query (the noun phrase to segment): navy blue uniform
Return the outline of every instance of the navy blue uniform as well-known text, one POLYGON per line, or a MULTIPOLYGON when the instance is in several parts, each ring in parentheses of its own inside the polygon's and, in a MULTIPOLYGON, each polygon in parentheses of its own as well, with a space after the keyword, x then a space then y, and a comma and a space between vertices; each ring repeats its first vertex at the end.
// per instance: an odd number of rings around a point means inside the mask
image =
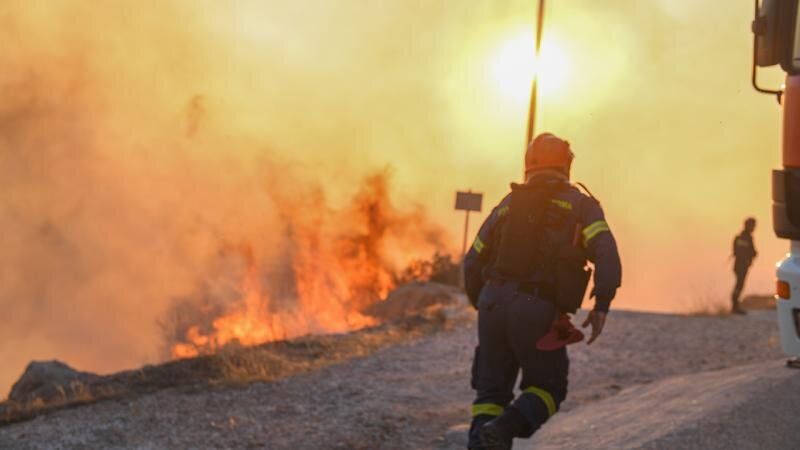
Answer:
MULTIPOLYGON (((535 344, 548 330, 549 326, 558 314, 547 287, 554 283, 548 270, 533 271, 523 280, 507 280, 493 267, 505 217, 509 214, 511 199, 510 193, 492 211, 481 227, 475 240, 464 261, 465 285, 470 302, 478 309, 478 323, 479 345, 476 349, 472 372, 472 387, 478 392, 472 408, 473 421, 470 431, 470 448, 480 448, 478 433, 483 424, 502 414, 505 408, 515 408, 525 419, 528 425, 520 437, 528 437, 557 411, 567 392, 567 375, 569 363, 565 347, 554 351, 540 351, 535 344), (513 387, 520 369, 522 373, 520 386, 521 394, 514 400, 513 387)), ((545 175, 533 178, 533 183, 557 183, 561 185, 549 199, 547 206, 562 217, 556 232, 564 234, 563 239, 577 239, 585 250, 588 260, 595 264, 594 279, 595 310, 606 312, 621 282, 621 265, 615 241, 598 202, 557 177, 545 175)))

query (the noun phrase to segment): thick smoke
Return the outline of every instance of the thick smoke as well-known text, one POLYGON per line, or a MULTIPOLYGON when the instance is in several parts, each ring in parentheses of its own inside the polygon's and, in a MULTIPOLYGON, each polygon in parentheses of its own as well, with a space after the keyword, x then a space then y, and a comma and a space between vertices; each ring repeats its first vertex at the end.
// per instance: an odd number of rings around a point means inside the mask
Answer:
MULTIPOLYGON (((388 175, 379 170, 394 161, 381 155, 405 146, 401 138, 381 134, 398 126, 374 121, 409 112, 399 100, 390 106, 378 94, 416 75, 387 73, 383 84, 369 86, 373 73, 358 73, 379 63, 359 52, 391 42, 390 38, 366 44, 359 33, 379 30, 345 30, 337 37, 327 39, 325 26, 310 27, 309 20, 324 26, 332 16, 343 18, 357 9, 354 3, 342 12, 320 1, 317 19, 305 16, 306 8, 287 3, 243 2, 233 9, 212 2, 168 2, 133 8, 125 3, 89 5, 74 0, 43 4, 11 1, 0 6, 0 41, 12 44, 0 47, 0 227, 0 306, 3 310, 0 387, 7 387, 30 359, 58 357, 87 370, 103 372, 159 360, 163 324, 176 312, 184 322, 202 324, 214 309, 222 314, 242 288, 241 281, 254 263, 268 280, 263 285, 275 299, 271 307, 286 310, 303 284, 274 282, 294 277, 298 262, 320 265, 303 270, 330 270, 313 256, 309 238, 329 247, 323 255, 346 253, 352 265, 365 261, 377 271, 349 288, 354 309, 374 299, 367 288, 411 259, 448 245, 439 227, 430 225, 412 193, 398 195, 394 206, 389 204, 388 175), (343 220, 364 217, 362 224, 343 220)), ((428 126, 415 126, 419 133, 427 133, 428 126)))
MULTIPOLYGON (((110 371, 159 359, 161 328, 175 299, 193 299, 181 317, 194 317, 198 304, 224 311, 218 300, 239 296, 242 278, 218 275, 248 273, 250 253, 261 275, 291 277, 294 272, 276 261, 298 261, 291 238, 355 206, 365 176, 389 165, 395 169, 390 191, 397 211, 414 211, 418 199, 436 221, 455 231, 445 244, 459 245, 463 216, 452 212, 453 190, 471 188, 486 194, 485 205, 496 203, 519 176, 526 112, 525 101, 513 105, 499 95, 488 65, 507 37, 530 32, 534 11, 529 1, 424 2, 407 0, 389 2, 289 0, 110 2, 4 0, 0 4, 0 332, 0 389, 8 385, 30 359, 58 357, 87 370, 110 371)), ((561 88, 541 97, 539 127, 568 137, 577 155, 574 173, 600 197, 619 239, 626 271, 618 306, 675 311, 685 310, 697 296, 723 299, 732 282, 726 260, 731 239, 746 214, 760 219, 756 237, 761 253, 750 281, 750 290, 770 290, 773 264, 785 247, 769 231, 769 169, 778 165, 779 112, 773 100, 753 94, 749 86, 750 2, 726 6, 690 0, 621 0, 613 4, 578 0, 549 3, 545 38, 559 41, 571 65, 561 88)), ((383 257, 397 267, 406 255, 398 245, 383 249, 383 257)), ((265 283, 288 299, 296 285, 265 283)), ((429 236, 420 232, 417 244, 426 249, 429 236)))

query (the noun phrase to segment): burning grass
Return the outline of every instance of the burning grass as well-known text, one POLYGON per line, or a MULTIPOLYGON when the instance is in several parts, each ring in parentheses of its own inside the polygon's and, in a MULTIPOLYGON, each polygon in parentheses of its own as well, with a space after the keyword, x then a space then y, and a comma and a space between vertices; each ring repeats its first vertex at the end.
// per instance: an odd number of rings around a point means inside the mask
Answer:
POLYGON ((283 228, 259 244, 249 242, 220 244, 218 254, 205 273, 198 273, 199 283, 191 294, 175 300, 160 323, 164 338, 166 363, 105 376, 89 375, 89 379, 64 378, 56 381, 42 377, 49 391, 33 389, 0 405, 0 424, 28 419, 49 411, 104 400, 140 395, 164 389, 191 390, 230 387, 255 382, 269 382, 367 355, 383 347, 443 329, 454 316, 450 313, 465 306, 457 301, 457 291, 449 287, 412 287, 393 297, 388 294, 403 282, 432 280, 458 282, 458 264, 441 253, 443 232, 430 222, 421 209, 401 211, 389 200, 388 172, 384 171, 366 178, 360 191, 342 209, 329 208, 320 190, 313 189, 290 199, 272 198, 283 228), (389 297, 381 314, 369 312, 371 307, 389 297), (419 257, 434 254, 430 261, 419 257))
POLYGON ((268 248, 257 248, 250 244, 226 245, 220 252, 216 266, 192 295, 177 299, 161 323, 165 344, 164 355, 166 359, 184 358, 213 353, 228 346, 253 345, 311 334, 341 333, 378 325, 377 320, 362 313, 364 309, 386 297, 399 282, 432 278, 446 266, 457 278, 457 265, 441 254, 443 231, 429 221, 421 208, 403 212, 393 205, 389 196, 389 171, 382 171, 367 177, 350 203, 339 209, 329 208, 321 192, 313 190, 306 195, 289 199, 275 199, 284 228, 268 248), (434 258, 428 262, 413 261, 414 256, 435 253, 434 258), (409 267, 401 272, 398 267, 409 267))
POLYGON ((447 317, 442 314, 428 314, 404 318, 388 324, 345 334, 303 337, 290 340, 272 342, 256 346, 237 348, 230 346, 216 353, 178 360, 159 365, 149 365, 138 369, 100 377, 82 386, 78 395, 51 399, 31 398, 23 402, 7 401, 0 404, 0 425, 28 420, 47 412, 104 400, 132 397, 171 388, 192 392, 209 389, 238 387, 255 382, 270 382, 302 373, 316 370, 355 358, 367 356, 387 346, 439 331, 447 327, 447 317))

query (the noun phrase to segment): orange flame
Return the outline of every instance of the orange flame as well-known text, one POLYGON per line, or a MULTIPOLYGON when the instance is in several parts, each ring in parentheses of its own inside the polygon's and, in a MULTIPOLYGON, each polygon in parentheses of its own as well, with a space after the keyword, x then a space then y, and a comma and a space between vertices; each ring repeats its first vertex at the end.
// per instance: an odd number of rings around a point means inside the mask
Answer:
POLYGON ((186 324, 184 331, 170 349, 172 358, 194 357, 230 345, 253 345, 315 333, 333 333, 349 331, 376 325, 377 320, 358 311, 386 297, 396 284, 395 266, 387 257, 387 247, 394 245, 406 249, 430 246, 431 242, 415 243, 421 230, 427 241, 437 233, 420 214, 400 214, 389 203, 386 172, 367 178, 364 188, 355 198, 351 206, 333 217, 326 217, 323 207, 299 208, 295 202, 285 205, 284 217, 289 218, 283 241, 289 243, 283 255, 285 268, 278 277, 270 274, 276 263, 268 258, 256 256, 250 245, 236 246, 236 254, 244 260, 246 268, 235 299, 226 303, 224 312, 205 323, 186 324), (338 230, 334 233, 330 232, 331 223, 338 230))

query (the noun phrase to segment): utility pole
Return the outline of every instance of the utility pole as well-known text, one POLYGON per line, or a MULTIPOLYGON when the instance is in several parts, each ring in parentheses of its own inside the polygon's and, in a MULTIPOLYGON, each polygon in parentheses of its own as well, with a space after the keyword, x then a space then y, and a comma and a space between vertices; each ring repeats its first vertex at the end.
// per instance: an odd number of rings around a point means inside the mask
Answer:
POLYGON ((538 87, 538 80, 542 67, 542 62, 540 58, 540 52, 544 21, 545 0, 538 0, 538 7, 536 33, 535 47, 536 69, 533 77, 528 122, 527 139, 525 143, 526 150, 527 146, 534 137, 537 107, 538 87))

